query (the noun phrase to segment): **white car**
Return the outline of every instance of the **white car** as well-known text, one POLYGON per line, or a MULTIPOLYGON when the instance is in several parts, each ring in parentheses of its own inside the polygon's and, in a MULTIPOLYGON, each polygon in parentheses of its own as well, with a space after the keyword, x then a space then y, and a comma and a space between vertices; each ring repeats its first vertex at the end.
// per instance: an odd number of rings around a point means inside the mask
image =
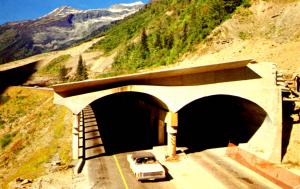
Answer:
POLYGON ((165 169, 163 167, 156 159, 154 155, 150 152, 135 152, 137 153, 130 154, 126 157, 130 165, 130 167, 137 179, 138 180, 149 180, 162 179, 166 177, 165 169))

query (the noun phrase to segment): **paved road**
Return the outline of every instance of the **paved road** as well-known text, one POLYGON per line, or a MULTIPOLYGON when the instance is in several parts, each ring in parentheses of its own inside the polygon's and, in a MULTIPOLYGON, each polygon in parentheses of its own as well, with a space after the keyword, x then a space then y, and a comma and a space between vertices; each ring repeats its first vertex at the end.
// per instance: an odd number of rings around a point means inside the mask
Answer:
POLYGON ((225 148, 212 149, 203 151, 186 154, 181 150, 176 161, 167 161, 163 158, 166 152, 166 146, 156 147, 150 150, 155 154, 158 159, 168 170, 169 175, 166 180, 161 181, 141 182, 137 181, 131 171, 126 158, 128 154, 133 152, 120 153, 112 155, 106 154, 103 143, 94 114, 90 107, 84 110, 85 118, 85 126, 79 138, 82 138, 80 147, 85 139, 85 147, 84 156, 86 160, 84 168, 84 172, 90 184, 84 188, 99 189, 197 189, 201 188, 210 189, 221 189, 225 188, 236 189, 278 189, 281 188, 251 170, 243 166, 225 155, 225 148))
POLYGON ((126 153, 121 153, 123 154, 118 154, 110 156, 101 157, 87 161, 86 165, 88 168, 87 172, 88 172, 90 184, 91 184, 91 188, 112 189, 112 188, 117 189, 162 189, 175 188, 175 186, 171 183, 169 177, 165 180, 157 182, 158 181, 145 182, 141 182, 137 181, 131 171, 128 163, 126 159, 126 153))
MULTIPOLYGON (((169 162, 161 161, 162 164, 166 166, 170 174, 166 180, 160 181, 141 182, 137 181, 131 171, 125 156, 129 153, 124 153, 108 156, 99 157, 86 162, 86 166, 90 184, 90 188, 97 189, 95 188, 108 189, 172 189, 176 188, 178 189, 221 188, 246 189, 252 188, 259 189, 274 189, 281 188, 252 171, 244 167, 227 157, 221 155, 218 149, 216 150, 211 150, 184 155, 177 161, 173 162, 169 162)), ((152 151, 157 155, 157 151, 152 151)))
POLYGON ((189 158, 196 163, 203 169, 204 169, 210 174, 221 184, 226 188, 246 189, 250 188, 261 189, 275 189, 280 187, 274 184, 260 175, 245 167, 225 155, 226 148, 221 148, 217 149, 212 149, 201 152, 194 153, 189 155, 189 158))
POLYGON ((171 183, 169 178, 159 182, 154 181, 150 182, 138 182, 132 173, 130 169, 129 165, 127 161, 127 155, 131 152, 125 153, 121 153, 113 155, 107 155, 105 151, 103 143, 102 138, 93 110, 89 107, 84 109, 84 128, 80 125, 80 130, 82 131, 79 135, 80 139, 79 144, 84 150, 84 154, 81 150, 80 155, 86 159, 84 169, 84 173, 88 178, 89 184, 90 186, 86 188, 101 189, 162 189, 175 188, 171 183))

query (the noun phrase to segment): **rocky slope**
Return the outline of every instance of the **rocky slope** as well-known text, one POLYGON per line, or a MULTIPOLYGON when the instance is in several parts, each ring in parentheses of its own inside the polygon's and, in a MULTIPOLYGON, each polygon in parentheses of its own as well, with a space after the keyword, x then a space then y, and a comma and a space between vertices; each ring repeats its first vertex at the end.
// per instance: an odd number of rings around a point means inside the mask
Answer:
POLYGON ((205 43, 199 44, 196 51, 192 53, 190 53, 180 61, 180 65, 200 64, 208 62, 221 62, 240 59, 253 59, 257 61, 266 61, 276 63, 279 69, 288 74, 296 73, 300 73, 300 50, 300 1, 287 1, 279 0, 267 1, 257 0, 252 2, 252 6, 248 9, 239 9, 232 18, 223 23, 220 27, 216 28, 210 36, 206 39, 205 43))
POLYGON ((105 9, 83 10, 78 10, 71 7, 64 6, 56 9, 46 15, 35 20, 31 20, 20 22, 11 22, 0 26, 0 64, 3 63, 41 53, 46 51, 50 51, 65 48, 70 46, 73 44, 100 33, 110 26, 112 24, 140 10, 144 5, 142 2, 136 2, 138 3, 114 5, 110 8, 105 9))

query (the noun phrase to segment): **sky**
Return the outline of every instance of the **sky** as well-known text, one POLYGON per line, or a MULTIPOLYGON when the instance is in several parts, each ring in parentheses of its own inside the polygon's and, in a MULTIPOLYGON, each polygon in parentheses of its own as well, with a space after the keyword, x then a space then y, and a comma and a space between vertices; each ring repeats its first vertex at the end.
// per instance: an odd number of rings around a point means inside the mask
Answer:
POLYGON ((148 3, 148 0, 0 0, 0 24, 8 22, 24 20, 33 19, 43 16, 50 12, 54 9, 64 5, 73 7, 74 8, 84 10, 88 9, 105 8, 109 8, 112 4, 127 3, 131 3, 141 1, 144 3, 148 3))

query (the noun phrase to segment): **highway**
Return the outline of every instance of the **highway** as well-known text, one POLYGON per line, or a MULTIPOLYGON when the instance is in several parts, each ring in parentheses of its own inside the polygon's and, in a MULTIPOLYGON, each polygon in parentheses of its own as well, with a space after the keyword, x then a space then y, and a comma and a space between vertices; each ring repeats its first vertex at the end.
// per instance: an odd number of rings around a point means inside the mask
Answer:
POLYGON ((85 164, 83 172, 89 183, 84 188, 97 189, 197 189, 201 188, 208 189, 247 189, 251 188, 260 189, 279 189, 280 187, 251 170, 243 166, 231 158, 226 156, 226 148, 220 148, 208 149, 203 151, 189 152, 184 148, 178 148, 177 159, 172 161, 165 160, 166 146, 158 146, 151 149, 142 149, 147 151, 151 151, 168 171, 168 175, 166 179, 158 181, 145 181, 143 182, 137 181, 130 169, 127 159, 127 155, 135 151, 129 150, 121 152, 106 152, 108 145, 104 144, 105 140, 102 140, 103 135, 99 131, 100 126, 97 125, 93 112, 91 108, 84 109, 85 118, 84 120, 85 124, 84 134, 79 136, 85 140, 85 151, 85 164))
MULTIPOLYGON (((132 188, 140 189, 155 188, 159 189, 176 188, 170 181, 171 180, 168 176, 165 180, 148 182, 138 182, 133 174, 130 169, 129 164, 127 161, 127 154, 131 153, 133 152, 126 152, 115 154, 108 154, 105 149, 104 146, 103 136, 100 131, 92 109, 88 107, 84 109, 84 129, 80 125, 80 130, 84 132, 79 134, 81 139, 80 145, 85 147, 84 154, 85 163, 83 171, 88 180, 90 186, 86 188, 90 188, 113 189, 127 189, 132 188), (84 145, 83 144, 83 139, 84 141, 84 145)), ((79 155, 82 156, 83 152, 79 155)))
MULTIPOLYGON (((249 188, 262 189, 279 189, 279 187, 263 177, 235 162, 229 158, 221 155, 220 156, 222 149, 216 149, 185 155, 187 154, 181 154, 178 161, 173 162, 159 161, 169 170, 169 174, 165 180, 157 181, 145 181, 143 182, 137 181, 135 177, 131 171, 128 163, 126 157, 128 153, 123 153, 95 158, 87 161, 85 167, 85 171, 88 177, 90 188, 94 189, 98 188, 105 189, 174 189, 174 188, 181 189, 218 188, 249 189, 249 188)), ((155 155, 160 152, 153 150, 155 155)))
POLYGON ((85 163, 88 168, 88 175, 91 188, 112 189, 112 188, 117 189, 161 189, 176 188, 172 182, 170 182, 170 178, 168 176, 165 180, 157 181, 152 181, 148 182, 148 181, 141 182, 136 180, 135 176, 132 173, 126 158, 127 153, 121 153, 123 154, 118 154, 110 156, 106 156, 90 160, 85 163))

